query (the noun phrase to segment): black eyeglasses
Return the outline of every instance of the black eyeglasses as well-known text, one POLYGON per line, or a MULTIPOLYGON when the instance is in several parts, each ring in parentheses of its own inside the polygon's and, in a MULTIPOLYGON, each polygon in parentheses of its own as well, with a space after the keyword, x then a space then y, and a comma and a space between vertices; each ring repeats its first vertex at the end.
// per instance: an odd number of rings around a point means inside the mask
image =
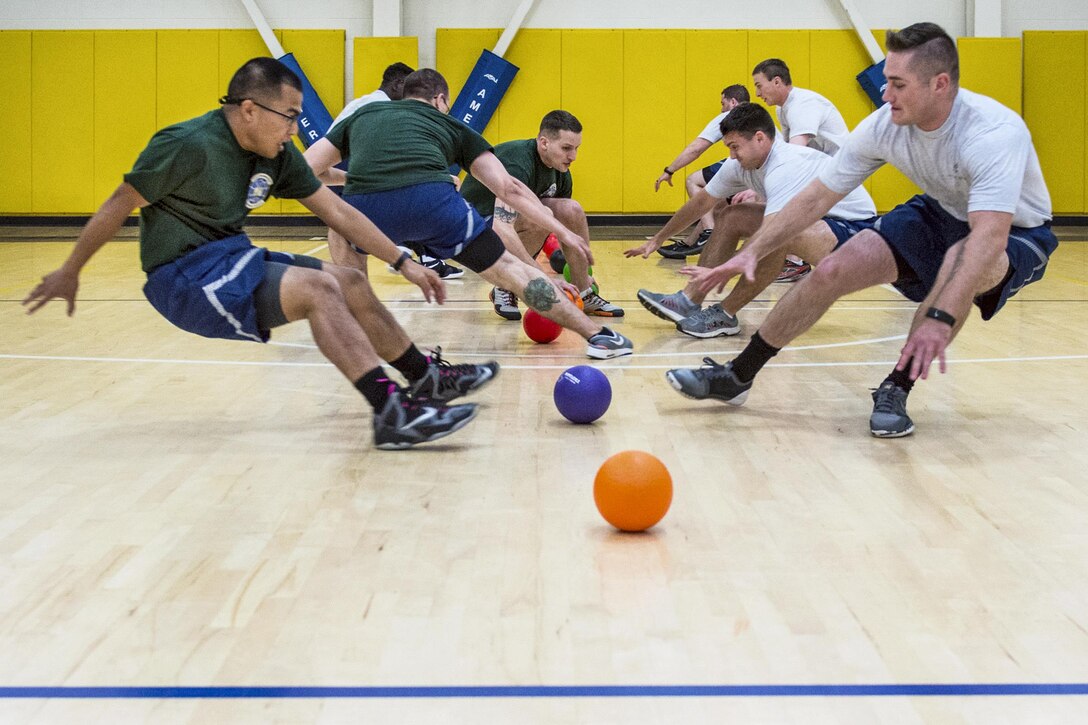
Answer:
POLYGON ((285 119, 292 124, 297 123, 301 113, 297 112, 292 114, 287 114, 264 105, 253 99, 249 99, 257 106, 265 110, 273 113, 285 119))
POLYGON ((301 111, 290 114, 284 113, 264 105, 254 99, 240 98, 236 98, 228 96, 224 96, 218 101, 222 105, 240 105, 244 100, 249 100, 257 106, 265 110, 273 113, 285 119, 292 124, 297 123, 301 115, 301 111))

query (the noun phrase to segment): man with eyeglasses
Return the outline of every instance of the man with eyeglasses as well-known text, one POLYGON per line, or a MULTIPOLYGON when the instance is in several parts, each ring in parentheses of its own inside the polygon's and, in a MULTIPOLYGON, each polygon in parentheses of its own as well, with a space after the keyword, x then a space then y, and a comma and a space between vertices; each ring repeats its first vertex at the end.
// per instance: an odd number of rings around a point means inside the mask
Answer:
POLYGON ((632 353, 632 341, 590 319, 562 294, 539 267, 511 254, 493 229, 458 192, 447 171, 451 165, 458 164, 533 225, 555 235, 568 253, 592 261, 588 242, 562 225, 525 184, 509 174, 486 140, 459 120, 449 117, 448 83, 436 70, 424 68, 412 73, 404 82, 404 100, 366 105, 305 151, 305 157, 314 171, 324 179, 339 181, 345 174, 331 168, 346 156, 349 160, 343 199, 362 212, 395 241, 441 259, 452 259, 472 270, 493 285, 514 292, 527 306, 587 339, 586 356, 602 360, 632 353))
POLYGON ((254 58, 234 73, 221 108, 156 132, 124 180, 83 229, 68 260, 30 292, 23 302, 31 314, 55 298, 66 299, 69 316, 73 313, 81 268, 115 235, 133 209, 140 208, 140 254, 147 281, 143 291, 153 306, 176 327, 207 337, 266 342, 272 328, 300 319, 308 319, 318 348, 372 405, 375 446, 385 449, 399 449, 443 437, 466 425, 477 414, 477 406, 445 404, 491 380, 498 371, 498 364, 452 366, 438 355, 428 358, 418 350, 375 295, 366 278, 356 270, 325 263, 315 258, 271 251, 254 246, 242 229, 248 214, 271 196, 294 198, 358 246, 393 264, 431 300, 444 301, 444 286, 432 271, 400 259, 397 247, 368 220, 321 184, 291 141, 301 109, 303 86, 291 70, 271 58, 254 58), (381 366, 385 359, 410 381, 407 389, 390 382, 381 366))

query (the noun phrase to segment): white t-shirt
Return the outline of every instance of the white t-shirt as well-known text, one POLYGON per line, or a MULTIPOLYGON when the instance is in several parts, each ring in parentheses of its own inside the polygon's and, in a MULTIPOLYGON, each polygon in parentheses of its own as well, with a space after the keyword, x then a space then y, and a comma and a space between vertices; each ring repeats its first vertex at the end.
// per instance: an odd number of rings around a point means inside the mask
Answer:
POLYGON ((819 178, 829 189, 840 192, 855 187, 885 163, 890 163, 901 171, 956 219, 967 221, 969 211, 995 211, 1013 214, 1013 225, 1027 228, 1038 227, 1051 218, 1051 202, 1027 126, 1017 114, 989 97, 959 88, 949 117, 938 130, 927 132, 913 126, 902 126, 892 123, 890 105, 883 106, 861 122, 819 178))
POLYGON ((334 120, 330 129, 351 115, 360 108, 372 102, 390 101, 391 100, 385 92, 379 89, 355 99, 347 104, 334 120))
MULTIPOLYGON (((750 171, 743 169, 736 159, 728 159, 705 187, 707 193, 720 200, 746 189, 752 189, 766 200, 765 214, 777 213, 833 161, 831 157, 814 149, 786 143, 776 137, 769 154, 762 167, 750 171)), ((864 187, 857 186, 831 209, 826 215, 846 220, 868 219, 876 215, 875 204, 864 187)))
POLYGON ((723 136, 720 129, 720 125, 722 121, 730 113, 727 111, 718 115, 710 121, 698 137, 709 141, 712 145, 722 140, 723 136))
POLYGON ((784 141, 788 142, 792 137, 800 135, 812 135, 809 146, 830 155, 834 155, 849 133, 845 120, 834 105, 825 97, 808 89, 793 87, 783 105, 776 108, 777 117, 784 141))

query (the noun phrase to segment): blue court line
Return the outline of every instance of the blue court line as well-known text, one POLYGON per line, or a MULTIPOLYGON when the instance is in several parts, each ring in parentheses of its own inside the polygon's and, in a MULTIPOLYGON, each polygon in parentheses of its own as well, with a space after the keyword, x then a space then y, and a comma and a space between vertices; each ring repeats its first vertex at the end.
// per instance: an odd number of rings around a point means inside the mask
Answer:
POLYGON ((965 683, 957 684, 781 685, 683 685, 519 686, 390 686, 286 687, 265 686, 247 687, 77 687, 0 687, 0 698, 129 699, 183 699, 206 698, 265 699, 342 698, 364 699, 387 698, 516 698, 633 697, 886 697, 1051 696, 1088 695, 1088 683, 1000 683, 984 684, 965 683))

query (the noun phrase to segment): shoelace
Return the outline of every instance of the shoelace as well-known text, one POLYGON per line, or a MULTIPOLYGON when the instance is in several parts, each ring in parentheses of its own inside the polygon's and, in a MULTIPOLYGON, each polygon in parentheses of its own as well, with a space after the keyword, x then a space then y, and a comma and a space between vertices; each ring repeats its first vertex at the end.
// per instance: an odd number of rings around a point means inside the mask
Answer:
POLYGON ((720 364, 710 357, 703 357, 703 367, 699 370, 711 378, 714 379, 724 376, 726 374, 727 370, 726 366, 720 364))
POLYGON ((466 375, 475 375, 477 371, 477 366, 473 364, 452 364, 441 357, 441 346, 432 350, 429 361, 438 368, 440 390, 446 390, 457 385, 459 380, 466 375))
POLYGON ((495 303, 501 306, 516 306, 516 299, 513 293, 507 290, 500 288, 495 288, 494 299, 495 303))
POLYGON ((875 398, 874 411, 884 413, 901 414, 905 414, 905 407, 897 394, 899 389, 894 385, 887 385, 879 387, 874 390, 875 398))

